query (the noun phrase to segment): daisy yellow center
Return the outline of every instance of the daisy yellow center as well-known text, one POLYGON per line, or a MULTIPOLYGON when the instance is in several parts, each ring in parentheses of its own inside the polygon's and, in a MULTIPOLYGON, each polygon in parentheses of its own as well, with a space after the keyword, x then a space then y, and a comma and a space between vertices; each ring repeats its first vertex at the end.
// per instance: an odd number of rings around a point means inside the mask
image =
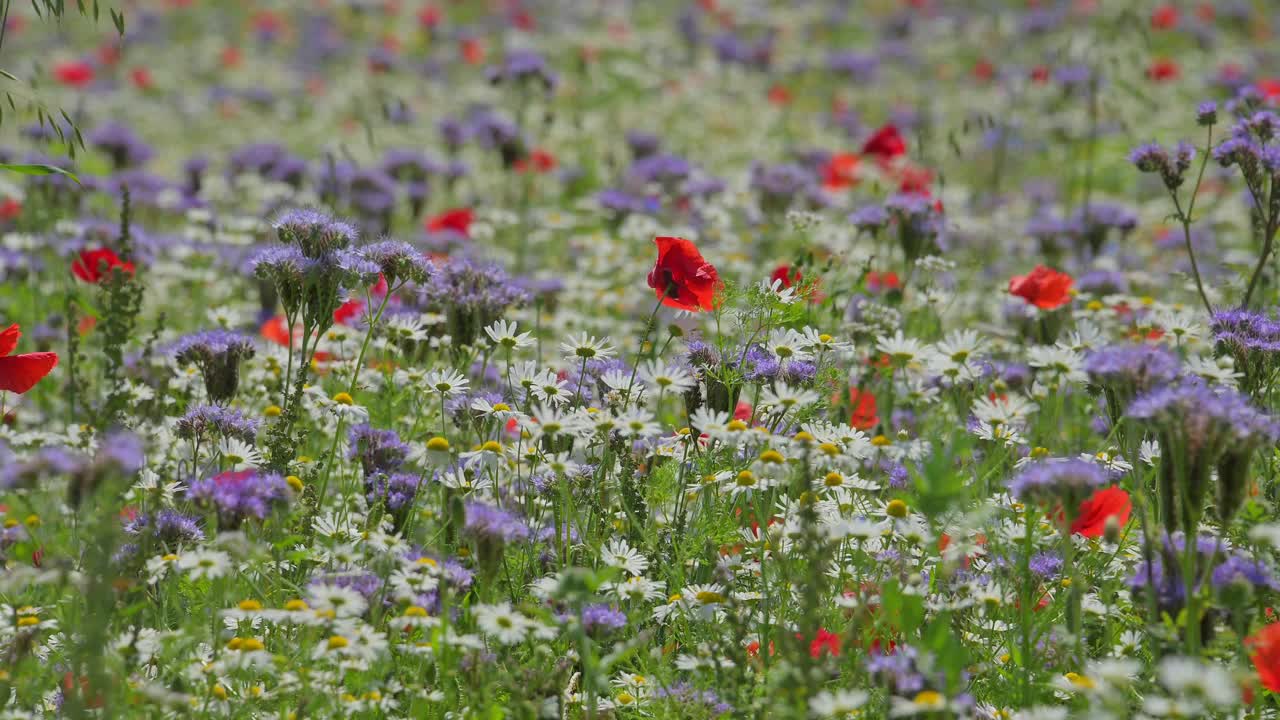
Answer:
POLYGON ((755 485, 757 481, 755 475, 751 471, 743 470, 737 475, 736 484, 743 487, 750 487, 755 485))
POLYGON ((437 436, 429 439, 426 445, 428 450, 436 452, 447 452, 450 448, 449 442, 445 437, 437 436))
POLYGON ((348 392, 339 392, 333 396, 333 402, 343 405, 350 406, 354 404, 354 399, 348 392))
POLYGON ((774 450, 766 450, 760 454, 759 459, 762 462, 773 464, 782 464, 785 460, 784 455, 774 450))
POLYGON ((927 690, 919 693, 914 697, 913 702, 917 705, 935 708, 944 705, 944 697, 936 691, 927 690))
POLYGON ((718 592, 706 590, 697 593, 695 597, 699 602, 704 604, 719 603, 724 601, 724 596, 718 592))
POLYGON ((899 499, 891 500, 886 507, 886 514, 892 517, 901 519, 906 517, 908 513, 908 508, 905 502, 899 499))
POLYGON ((481 451, 497 453, 503 452, 501 444, 496 441, 491 440, 485 442, 481 447, 481 451))
POLYGON ((329 638, 327 645, 329 649, 341 649, 349 646, 349 642, 346 638, 339 635, 334 635, 329 638))
POLYGON ((1072 672, 1068 672, 1064 676, 1073 686, 1084 689, 1091 689, 1095 687, 1095 682, 1089 677, 1072 672))

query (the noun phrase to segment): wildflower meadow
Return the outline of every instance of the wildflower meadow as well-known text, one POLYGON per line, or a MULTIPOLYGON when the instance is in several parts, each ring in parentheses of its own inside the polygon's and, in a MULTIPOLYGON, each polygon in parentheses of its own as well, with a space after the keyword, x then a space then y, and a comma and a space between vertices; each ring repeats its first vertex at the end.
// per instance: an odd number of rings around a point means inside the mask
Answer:
POLYGON ((1247 0, 0 0, 0 718, 864 719, 1083 720, 1280 717, 1280 111, 1280 3, 1247 0))

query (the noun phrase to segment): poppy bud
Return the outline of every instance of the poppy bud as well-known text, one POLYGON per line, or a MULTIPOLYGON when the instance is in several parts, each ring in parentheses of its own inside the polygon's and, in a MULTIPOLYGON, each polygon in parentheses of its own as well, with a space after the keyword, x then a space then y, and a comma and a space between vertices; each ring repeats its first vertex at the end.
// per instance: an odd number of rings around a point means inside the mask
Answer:
POLYGON ((668 332, 671 337, 679 338, 684 336, 684 332, 682 328, 674 324, 668 325, 668 332))
POLYGON ((1117 516, 1113 515, 1106 518, 1104 525, 1103 536, 1106 542, 1110 544, 1117 544, 1121 538, 1121 524, 1117 516))

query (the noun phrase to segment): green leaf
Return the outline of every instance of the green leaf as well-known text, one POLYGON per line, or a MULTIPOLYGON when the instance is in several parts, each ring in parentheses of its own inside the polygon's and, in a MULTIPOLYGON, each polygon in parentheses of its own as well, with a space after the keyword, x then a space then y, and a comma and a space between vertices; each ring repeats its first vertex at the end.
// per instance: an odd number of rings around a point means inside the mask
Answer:
POLYGON ((101 316, 97 310, 83 298, 76 296, 73 302, 83 311, 88 315, 92 317, 96 320, 101 320, 101 316))
POLYGON ((0 163, 0 170, 3 170, 25 175, 42 175, 59 174, 68 177, 78 184, 81 184, 76 175, 69 171, 50 165, 42 164, 0 163))
POLYGON ((113 22, 120 36, 125 35, 125 21, 123 13, 111 8, 110 13, 113 22))

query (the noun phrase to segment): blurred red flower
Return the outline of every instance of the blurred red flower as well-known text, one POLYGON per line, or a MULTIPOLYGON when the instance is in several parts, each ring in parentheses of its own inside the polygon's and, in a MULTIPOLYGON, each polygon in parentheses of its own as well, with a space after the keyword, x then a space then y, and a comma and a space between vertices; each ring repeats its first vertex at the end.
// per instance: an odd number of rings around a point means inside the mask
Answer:
POLYGON ((1041 309, 1050 310, 1063 306, 1070 301, 1070 291, 1073 285, 1073 277, 1039 264, 1027 276, 1016 276, 1010 279, 1008 289, 1010 293, 1041 309))
POLYGON ((889 160, 906 154, 907 147, 896 126, 889 124, 880 128, 867 140, 862 149, 862 154, 874 156, 882 160, 889 160))
POLYGON ((1167 30, 1175 28, 1179 22, 1179 12, 1177 7, 1171 4, 1166 4, 1157 7, 1153 12, 1150 20, 1152 28, 1159 30, 1167 30))
POLYGON ((439 214, 429 219, 426 223, 426 229, 433 232, 437 232, 445 230, 452 230, 469 238, 469 228, 474 216, 473 211, 469 208, 455 208, 439 214))
POLYGON ((870 392, 861 390, 857 388, 850 388, 849 400, 852 409, 850 421, 851 426, 859 430, 870 430, 879 424, 877 404, 875 396, 870 392))
POLYGON ((109 275, 113 269, 120 268, 124 272, 132 275, 135 270, 133 263, 123 261, 110 249, 105 247, 94 250, 85 250, 80 252, 78 259, 72 263, 72 273, 83 282, 98 283, 109 275))
POLYGON ((834 190, 844 189, 856 185, 859 181, 856 172, 861 158, 855 153, 839 153, 832 156, 823 166, 822 173, 824 187, 834 190))
POLYGON ((1071 524, 1071 533, 1093 538, 1102 536, 1108 519, 1114 516, 1121 527, 1128 522, 1132 507, 1129 493, 1117 487, 1109 487, 1097 491, 1080 505, 1078 518, 1071 524))
POLYGON ((1251 652, 1250 658, 1256 670, 1262 686, 1274 692, 1280 692, 1280 624, 1273 623, 1265 626, 1256 633, 1245 640, 1245 645, 1251 652))
POLYGON ((86 60, 61 62, 55 65, 53 70, 55 78, 61 83, 68 86, 78 88, 84 88, 93 82, 95 74, 93 65, 86 60))
POLYGON ((1178 65, 1171 59, 1163 58, 1153 61, 1146 71, 1147 77, 1151 80, 1157 82, 1163 82, 1177 79, 1180 75, 1180 70, 1178 65))
POLYGON ((795 269, 787 264, 783 264, 776 267, 770 275, 770 284, 776 281, 780 281, 783 289, 789 288, 799 283, 803 280, 803 276, 799 269, 795 269))

